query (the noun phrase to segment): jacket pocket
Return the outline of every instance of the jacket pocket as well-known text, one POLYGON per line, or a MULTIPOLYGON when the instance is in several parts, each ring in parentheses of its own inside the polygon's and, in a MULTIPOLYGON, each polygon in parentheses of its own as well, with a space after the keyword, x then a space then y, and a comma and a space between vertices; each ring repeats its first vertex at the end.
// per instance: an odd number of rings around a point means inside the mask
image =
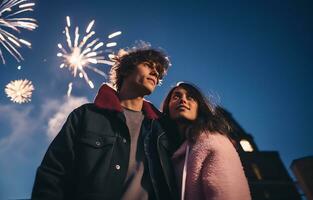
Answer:
MULTIPOLYGON (((91 192, 95 194, 104 189, 105 182, 106 178, 109 173, 109 169, 111 162, 114 145, 116 138, 114 136, 96 135, 96 133, 85 132, 83 136, 78 139, 78 145, 76 149, 76 154, 75 159, 76 161, 74 165, 75 173, 74 172, 76 183, 75 181, 77 191, 86 191, 91 192)), ((89 200, 98 198, 91 198, 91 196, 89 200)))
POLYGON ((116 137, 114 136, 100 136, 89 134, 88 134, 83 137, 79 139, 79 142, 83 144, 87 145, 94 148, 102 148, 108 145, 113 145, 115 143, 116 139, 116 137))

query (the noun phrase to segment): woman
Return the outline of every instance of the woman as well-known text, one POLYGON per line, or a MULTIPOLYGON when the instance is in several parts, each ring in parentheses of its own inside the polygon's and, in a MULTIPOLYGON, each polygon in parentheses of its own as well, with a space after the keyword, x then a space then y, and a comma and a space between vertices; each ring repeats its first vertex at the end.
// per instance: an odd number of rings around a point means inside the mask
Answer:
POLYGON ((248 185, 240 159, 233 145, 227 135, 230 129, 226 119, 217 111, 215 111, 213 107, 195 86, 187 83, 178 83, 169 93, 165 99, 163 105, 163 113, 173 121, 174 126, 171 130, 177 129, 183 142, 176 152, 172 155, 172 162, 175 169, 182 200, 200 200, 204 199, 225 200, 247 200, 251 199, 248 185))

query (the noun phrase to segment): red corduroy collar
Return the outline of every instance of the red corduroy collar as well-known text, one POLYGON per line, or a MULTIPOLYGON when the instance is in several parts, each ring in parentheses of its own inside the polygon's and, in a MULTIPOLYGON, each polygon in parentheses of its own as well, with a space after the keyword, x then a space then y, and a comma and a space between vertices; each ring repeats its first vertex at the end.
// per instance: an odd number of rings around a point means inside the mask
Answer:
MULTIPOLYGON (((100 88, 94 102, 97 107, 104 109, 112 110, 120 112, 124 111, 121 105, 116 91, 106 84, 105 84, 100 87, 100 88)), ((160 117, 161 113, 161 112, 150 103, 148 101, 144 100, 142 109, 145 115, 148 119, 156 119, 160 117)))

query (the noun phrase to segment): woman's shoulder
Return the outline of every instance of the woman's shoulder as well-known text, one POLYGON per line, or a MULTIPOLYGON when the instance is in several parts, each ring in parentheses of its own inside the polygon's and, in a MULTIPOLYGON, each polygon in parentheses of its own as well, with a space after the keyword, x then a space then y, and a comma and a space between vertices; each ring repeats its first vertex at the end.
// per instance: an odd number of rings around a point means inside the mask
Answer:
POLYGON ((201 144, 209 144, 220 143, 224 143, 222 142, 228 143, 230 142, 229 138, 225 135, 218 132, 215 132, 205 131, 200 134, 196 141, 196 143, 201 144))
POLYGON ((200 148, 212 151, 217 151, 221 150, 222 151, 230 148, 233 149, 234 149, 233 145, 230 140, 227 136, 217 132, 213 132, 205 131, 206 132, 202 132, 197 139, 194 145, 195 148, 200 148))

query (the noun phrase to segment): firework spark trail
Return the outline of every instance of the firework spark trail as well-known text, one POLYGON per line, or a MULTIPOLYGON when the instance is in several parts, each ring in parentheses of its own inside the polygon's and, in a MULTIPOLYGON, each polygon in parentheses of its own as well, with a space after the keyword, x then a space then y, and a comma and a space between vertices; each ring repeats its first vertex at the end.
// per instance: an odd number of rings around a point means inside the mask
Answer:
POLYGON ((70 82, 68 86, 67 96, 69 97, 71 93, 72 89, 72 82, 70 82))
POLYGON ((123 33, 120 31, 116 31, 118 32, 115 32, 109 35, 108 38, 110 39, 119 35, 123 33))
POLYGON ((12 81, 6 85, 5 92, 12 102, 21 104, 24 103, 30 102, 31 100, 32 93, 34 89, 32 82, 26 79, 22 80, 22 79, 20 80, 16 80, 12 81))
MULTIPOLYGON (((8 33, 8 29, 12 30, 19 33, 22 31, 19 29, 24 29, 32 31, 38 27, 36 20, 32 18, 18 17, 16 16, 22 13, 29 12, 33 11, 33 7, 36 4, 27 0, 3 0, 0 6, 0 44, 19 62, 24 59, 20 53, 17 49, 24 45, 29 48, 31 47, 31 43, 9 32, 8 33)), ((4 65, 5 63, 5 59, 3 53, 0 47, 0 56, 4 65)))
MULTIPOLYGON (((69 33, 72 26, 71 21, 69 16, 66 17, 66 26, 64 32, 66 39, 66 43, 65 48, 60 42, 58 45, 60 52, 56 55, 61 58, 63 62, 61 63, 60 68, 67 67, 72 73, 75 78, 78 72, 80 78, 84 78, 86 82, 90 88, 94 88, 94 84, 89 78, 88 73, 84 70, 87 68, 102 76, 106 78, 106 73, 92 65, 101 64, 113 65, 114 62, 105 59, 103 51, 99 49, 105 45, 98 39, 100 38, 92 39, 96 32, 92 30, 96 20, 92 20, 88 25, 85 31, 85 34, 81 35, 78 26, 75 27, 73 36, 69 33)), ((121 34, 123 32, 119 31, 109 35, 110 39, 115 37, 121 34)), ((68 87, 67 95, 70 96, 72 89, 72 83, 70 83, 68 87)), ((112 47, 118 44, 107 43, 105 47, 112 47)))

